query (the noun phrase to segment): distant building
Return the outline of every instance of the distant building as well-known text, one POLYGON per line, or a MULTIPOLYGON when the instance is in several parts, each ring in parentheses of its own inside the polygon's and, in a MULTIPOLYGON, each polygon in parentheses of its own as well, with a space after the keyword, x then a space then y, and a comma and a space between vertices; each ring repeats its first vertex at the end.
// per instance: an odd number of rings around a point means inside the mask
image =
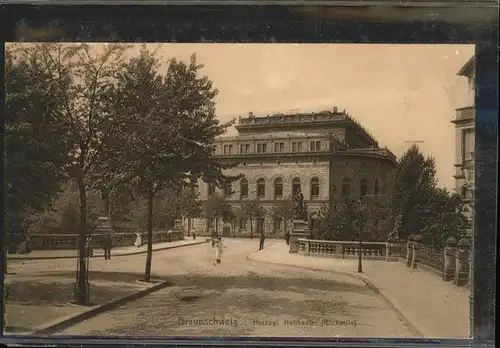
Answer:
MULTIPOLYGON (((227 171, 231 175, 242 173, 246 176, 225 190, 233 193, 228 200, 235 210, 246 200, 258 199, 262 207, 269 213, 277 201, 293 197, 299 189, 303 193, 308 212, 310 227, 314 228, 319 211, 324 204, 333 201, 341 204, 347 196, 356 199, 362 196, 368 196, 387 201, 391 175, 396 164, 396 156, 386 148, 379 148, 376 140, 357 122, 345 112, 335 109, 316 113, 275 114, 257 118, 252 112, 247 118, 240 118, 236 129, 240 135, 222 137, 217 140, 216 155, 220 160, 235 162, 239 165, 227 171)), ((253 223, 253 233, 264 231, 267 234, 284 235, 284 221, 269 214, 253 223)), ((219 222, 219 230, 227 235, 248 235, 250 231, 250 222, 243 219, 235 226, 219 222)), ((195 231, 206 232, 215 226, 215 222, 208 219, 194 219, 195 231)), ((205 201, 217 188, 202 182, 199 187, 201 200, 205 201)))
POLYGON ((455 126, 456 131, 455 174, 455 189, 460 195, 465 204, 465 213, 471 217, 473 210, 473 194, 467 185, 463 170, 468 161, 472 161, 475 148, 475 58, 474 56, 458 71, 458 76, 462 76, 467 78, 468 86, 468 97, 465 103, 466 106, 456 109, 456 117, 452 122, 455 126))

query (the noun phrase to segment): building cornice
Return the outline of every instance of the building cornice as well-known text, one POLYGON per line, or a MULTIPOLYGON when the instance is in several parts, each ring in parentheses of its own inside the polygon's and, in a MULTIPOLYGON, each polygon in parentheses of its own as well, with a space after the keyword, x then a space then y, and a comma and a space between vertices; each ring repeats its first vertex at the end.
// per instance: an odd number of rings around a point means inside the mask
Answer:
POLYGON ((267 161, 266 160, 274 161, 280 158, 298 158, 319 159, 328 160, 336 156, 357 157, 365 157, 378 158, 383 160, 387 160, 394 164, 397 164, 396 158, 393 158, 386 155, 373 152, 362 152, 362 150, 344 150, 335 152, 327 151, 292 152, 282 153, 259 153, 243 154, 221 155, 213 156, 222 161, 243 161, 246 159, 267 161))
POLYGON ((455 119, 450 122, 456 125, 461 125, 469 123, 474 123, 475 119, 474 117, 467 117, 469 118, 455 119))

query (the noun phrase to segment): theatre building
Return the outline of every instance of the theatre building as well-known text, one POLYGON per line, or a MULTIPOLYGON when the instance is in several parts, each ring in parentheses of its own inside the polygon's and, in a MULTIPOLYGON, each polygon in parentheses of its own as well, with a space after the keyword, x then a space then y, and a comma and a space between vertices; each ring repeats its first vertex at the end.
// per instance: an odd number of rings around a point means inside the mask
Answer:
MULTIPOLYGON (((222 161, 229 161, 239 163, 236 167, 229 169, 227 173, 233 175, 244 174, 244 178, 232 184, 228 201, 235 210, 246 200, 257 200, 267 213, 262 218, 254 220, 253 233, 262 231, 271 236, 284 236, 284 222, 271 213, 274 205, 278 200, 289 199, 300 189, 307 207, 310 227, 314 227, 319 211, 323 205, 331 201, 341 204, 346 196, 356 199, 362 196, 368 196, 383 200, 387 200, 391 175, 396 164, 396 157, 386 148, 379 148, 376 140, 357 122, 345 112, 334 109, 315 113, 275 114, 262 117, 257 117, 251 113, 245 118, 240 118, 236 126, 239 136, 229 136, 218 138, 216 145, 216 155, 222 161)), ((219 232, 227 236, 250 235, 250 221, 242 219, 236 223, 219 222, 219 232)), ((204 234, 216 225, 213 220, 201 218, 192 221, 198 234, 204 234)), ((199 187, 201 200, 206 201, 212 193, 218 191, 213 185, 201 183, 199 187)))

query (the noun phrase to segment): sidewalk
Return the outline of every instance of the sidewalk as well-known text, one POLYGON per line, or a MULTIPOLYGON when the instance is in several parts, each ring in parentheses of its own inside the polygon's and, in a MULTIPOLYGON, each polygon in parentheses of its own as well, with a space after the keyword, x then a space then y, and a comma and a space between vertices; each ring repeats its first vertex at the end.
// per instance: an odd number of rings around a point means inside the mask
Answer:
POLYGON ((6 297, 6 303, 4 319, 6 326, 3 334, 12 335, 25 335, 33 333, 60 322, 98 308, 126 297, 133 296, 158 284, 155 283, 144 283, 129 279, 121 281, 113 279, 90 282, 90 294, 91 306, 86 307, 72 304, 75 281, 71 278, 61 277, 17 277, 13 280, 11 276, 8 282, 9 291, 6 297))
MULTIPOLYGON (((27 254, 8 254, 8 261, 13 260, 31 260, 54 259, 77 258, 78 250, 35 250, 27 254)), ((152 246, 154 251, 164 250, 183 246, 201 244, 206 243, 205 237, 194 240, 184 240, 169 242, 156 243, 152 246)), ((139 254, 147 252, 147 245, 144 245, 140 247, 132 246, 112 248, 112 256, 127 256, 139 254)), ((104 254, 102 249, 94 249, 94 257, 103 257, 104 254)))
MULTIPOLYGON (((9 274, 5 277, 4 290, 8 289, 6 293, 5 319, 6 327, 3 334, 10 335, 28 335, 65 320, 69 320, 77 316, 93 311, 99 311, 111 303, 133 297, 162 284, 157 282, 148 283, 138 282, 142 277, 141 272, 137 269, 135 261, 131 259, 111 263, 106 267, 101 267, 90 272, 90 299, 93 306, 85 307, 72 304, 75 282, 75 270, 58 269, 57 265, 50 264, 51 268, 42 273, 20 271, 9 274)), ((76 251, 68 250, 34 251, 30 254, 20 255, 16 258, 9 258, 12 264, 21 265, 30 263, 22 261, 35 260, 31 263, 38 265, 41 261, 36 260, 51 260, 76 258, 76 251)), ((207 243, 205 239, 189 240, 153 244, 153 250, 156 251, 207 243)), ((114 248, 112 257, 119 256, 145 254, 148 248, 144 246, 139 248, 135 247, 114 248)), ((93 255, 103 257, 103 253, 99 251, 93 255)), ((46 261, 53 263, 62 261, 46 261)), ((43 269, 48 264, 42 264, 43 269)))
POLYGON ((249 259, 257 261, 328 271, 348 273, 366 280, 372 285, 395 307, 403 314, 410 323, 427 338, 469 338, 469 289, 456 287, 450 282, 445 282, 436 275, 422 270, 410 270, 403 264, 396 262, 391 262, 367 260, 363 261, 363 274, 357 274, 357 260, 351 259, 347 260, 319 257, 311 257, 288 253, 289 248, 283 241, 274 243, 269 243, 265 250, 250 254, 249 259))

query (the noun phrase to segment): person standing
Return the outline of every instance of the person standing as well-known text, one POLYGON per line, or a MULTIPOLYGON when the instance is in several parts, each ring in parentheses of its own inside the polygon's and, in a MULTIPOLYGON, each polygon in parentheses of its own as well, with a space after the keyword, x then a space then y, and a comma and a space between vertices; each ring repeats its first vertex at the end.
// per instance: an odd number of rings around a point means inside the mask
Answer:
POLYGON ((92 237, 89 235, 86 240, 86 257, 90 257, 89 258, 93 256, 93 250, 92 241, 92 237))
POLYGON ((259 238, 259 250, 263 250, 264 248, 265 235, 262 231, 259 238))
POLYGON ((221 263, 221 259, 223 252, 224 248, 223 244, 222 239, 221 237, 218 237, 218 239, 216 247, 216 259, 214 263, 215 266, 215 264, 219 264, 221 263))
POLYGON ((142 245, 142 237, 140 232, 138 230, 136 233, 136 239, 134 245, 137 247, 141 247, 142 245))
POLYGON ((112 240, 112 238, 110 234, 107 234, 103 236, 102 245, 103 251, 104 249, 104 256, 105 260, 110 260, 111 256, 112 240))

